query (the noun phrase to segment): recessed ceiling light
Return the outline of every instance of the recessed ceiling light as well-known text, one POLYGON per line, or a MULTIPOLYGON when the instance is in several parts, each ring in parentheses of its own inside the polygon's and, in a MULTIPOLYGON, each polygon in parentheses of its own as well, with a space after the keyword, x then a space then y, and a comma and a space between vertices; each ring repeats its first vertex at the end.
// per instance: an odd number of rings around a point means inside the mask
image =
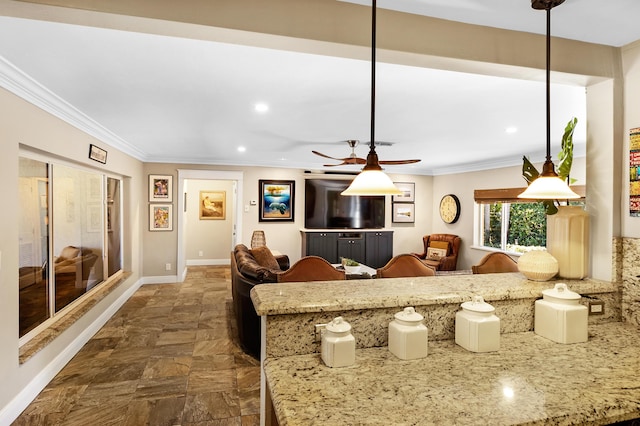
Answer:
POLYGON ((238 152, 245 152, 246 150, 247 149, 243 146, 240 146, 237 148, 238 152))
POLYGON ((518 129, 518 128, 514 126, 510 126, 505 129, 505 131, 508 135, 509 134, 517 133, 518 129))
POLYGON ((269 110, 269 106, 265 103, 256 103, 254 107, 256 112, 263 113, 267 112, 269 110))

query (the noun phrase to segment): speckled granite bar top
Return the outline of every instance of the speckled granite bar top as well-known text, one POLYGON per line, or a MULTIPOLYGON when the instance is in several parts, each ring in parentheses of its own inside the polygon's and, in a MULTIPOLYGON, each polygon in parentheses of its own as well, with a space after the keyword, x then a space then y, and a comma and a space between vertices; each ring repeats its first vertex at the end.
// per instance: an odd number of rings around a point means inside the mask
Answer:
POLYGON ((565 282, 571 290, 581 294, 591 294, 615 292, 619 290, 617 284, 608 282, 588 279, 582 280, 566 280, 539 282, 527 280, 521 273, 502 273, 496 274, 461 275, 444 276, 336 281, 270 284, 256 285, 251 291, 251 297, 258 315, 272 315, 311 312, 335 311, 453 303, 459 303, 470 300, 473 295, 478 294, 488 301, 542 297, 542 290, 553 287, 556 282, 565 282))
POLYGON ((640 417, 640 330, 634 326, 618 322, 589 326, 589 342, 569 345, 558 344, 529 332, 501 335, 501 349, 497 352, 479 354, 466 351, 451 340, 429 343, 429 355, 421 360, 402 361, 390 353, 386 347, 356 350, 356 365, 331 369, 322 363, 319 354, 301 355, 266 359, 265 372, 280 425, 494 425, 567 425, 606 424, 640 417))

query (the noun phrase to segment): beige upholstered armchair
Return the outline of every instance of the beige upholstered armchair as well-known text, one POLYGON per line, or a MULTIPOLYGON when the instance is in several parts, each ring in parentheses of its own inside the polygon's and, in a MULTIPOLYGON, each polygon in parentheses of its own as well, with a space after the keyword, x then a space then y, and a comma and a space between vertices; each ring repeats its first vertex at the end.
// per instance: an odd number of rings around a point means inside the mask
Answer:
POLYGON ((426 264, 436 270, 445 271, 451 271, 456 270, 457 259, 461 243, 461 237, 451 234, 432 234, 423 236, 424 252, 416 255, 426 264))

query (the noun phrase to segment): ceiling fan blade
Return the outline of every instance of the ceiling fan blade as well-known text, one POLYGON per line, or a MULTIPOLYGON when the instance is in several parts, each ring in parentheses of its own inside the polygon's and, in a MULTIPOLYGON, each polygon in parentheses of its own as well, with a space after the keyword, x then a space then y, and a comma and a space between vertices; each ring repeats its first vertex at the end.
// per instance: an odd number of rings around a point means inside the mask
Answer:
POLYGON ((362 164, 366 164, 366 159, 355 157, 338 158, 332 157, 329 156, 316 151, 311 151, 315 154, 325 158, 332 159, 337 161, 341 161, 341 163, 339 164, 331 165, 334 166, 343 165, 362 164))
POLYGON ((326 155, 314 150, 312 150, 312 154, 313 153, 317 155, 325 158, 332 159, 338 161, 344 161, 344 159, 342 158, 337 158, 326 155))
POLYGON ((394 165, 410 164, 419 162, 422 160, 418 159, 414 159, 410 160, 379 160, 379 164, 394 165))

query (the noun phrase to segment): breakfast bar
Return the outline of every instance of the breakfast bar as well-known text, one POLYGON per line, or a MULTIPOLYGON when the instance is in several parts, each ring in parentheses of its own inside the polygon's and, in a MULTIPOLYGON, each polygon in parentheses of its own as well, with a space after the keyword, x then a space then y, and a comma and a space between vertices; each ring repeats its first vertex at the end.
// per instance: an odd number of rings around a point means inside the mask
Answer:
POLYGON ((537 282, 527 280, 519 273, 468 275, 279 284, 254 287, 251 297, 262 320, 263 404, 267 424, 294 425, 325 424, 401 424, 604 424, 640 417, 640 362, 636 357, 640 333, 637 328, 621 323, 620 290, 617 284, 596 280, 563 280, 570 289, 583 295, 581 303, 604 302, 604 314, 589 316, 589 340, 584 343, 566 345, 555 343, 533 333, 533 305, 545 289, 552 288, 557 281, 537 282), (496 308, 496 314, 501 320, 501 343, 499 352, 471 353, 453 342, 455 314, 461 303, 469 300, 479 294, 496 308), (410 305, 424 316, 429 332, 428 357, 404 362, 389 352, 387 345, 387 327, 394 313, 410 305), (325 366, 320 357, 316 325, 325 323, 340 315, 352 325, 357 347, 355 365, 333 369, 325 366))

